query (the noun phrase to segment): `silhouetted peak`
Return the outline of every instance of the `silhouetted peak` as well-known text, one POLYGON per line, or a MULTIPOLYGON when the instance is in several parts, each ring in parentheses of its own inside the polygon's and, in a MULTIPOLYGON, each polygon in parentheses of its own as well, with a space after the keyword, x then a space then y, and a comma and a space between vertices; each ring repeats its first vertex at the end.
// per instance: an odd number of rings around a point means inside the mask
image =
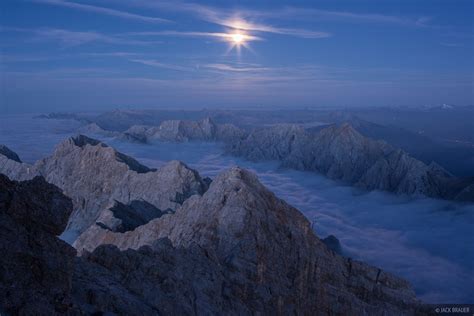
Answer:
POLYGON ((0 155, 2 155, 8 158, 9 159, 13 160, 20 163, 22 162, 17 154, 11 150, 6 146, 2 145, 0 145, 0 155))

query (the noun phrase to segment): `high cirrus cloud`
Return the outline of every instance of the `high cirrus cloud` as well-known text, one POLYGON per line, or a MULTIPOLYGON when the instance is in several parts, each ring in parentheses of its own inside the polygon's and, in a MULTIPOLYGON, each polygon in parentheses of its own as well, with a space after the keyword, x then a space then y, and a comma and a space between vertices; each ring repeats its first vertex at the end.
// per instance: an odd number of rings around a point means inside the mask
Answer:
POLYGON ((59 6, 84 11, 86 11, 113 16, 126 19, 138 20, 139 21, 151 23, 167 23, 171 22, 170 20, 158 17, 154 17, 141 15, 125 11, 109 8, 87 4, 79 3, 71 1, 61 0, 31 0, 34 2, 42 3, 46 4, 59 6))

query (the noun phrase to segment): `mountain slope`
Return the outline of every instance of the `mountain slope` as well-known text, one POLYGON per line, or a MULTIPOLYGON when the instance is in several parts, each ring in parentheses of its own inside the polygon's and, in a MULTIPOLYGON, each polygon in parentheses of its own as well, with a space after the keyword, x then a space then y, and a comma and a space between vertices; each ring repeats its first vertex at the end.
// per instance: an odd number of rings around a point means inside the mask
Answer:
POLYGON ((132 126, 123 133, 121 134, 130 136, 134 138, 144 140, 144 142, 150 142, 155 140, 176 142, 195 141, 231 141, 235 139, 238 139, 244 136, 244 131, 231 124, 216 124, 209 117, 198 121, 180 120, 172 120, 164 121, 158 126, 152 126, 136 125, 132 126))
MULTIPOLYGON (((40 179, 20 184, 1 177, 7 192, 22 192, 18 194, 0 196, 2 234, 7 242, 3 247, 11 247, 12 242, 42 238, 34 243, 15 243, 14 252, 6 251, 3 260, 14 266, 7 288, 15 288, 19 297, 25 293, 32 297, 40 296, 48 302, 38 307, 39 314, 83 313, 154 314, 384 314, 410 315, 421 307, 407 282, 381 270, 340 256, 329 250, 315 235, 308 220, 296 209, 277 197, 260 183, 254 173, 235 167, 223 172, 203 189, 199 175, 178 162, 167 165, 168 171, 150 170, 100 142, 83 137, 75 137, 61 143, 53 155, 37 163, 38 172, 48 172, 50 180, 61 181, 65 192, 71 191, 74 208, 67 227, 88 227, 73 245, 84 255, 74 259, 74 250, 54 237, 65 227, 67 217, 71 211, 71 202, 56 188, 40 179), (30 281, 17 283, 18 275, 35 278, 35 270, 24 266, 18 252, 29 253, 32 262, 48 262, 41 270, 43 275, 52 276, 47 291, 33 287, 24 292, 30 281), (117 190, 126 185, 122 179, 134 187, 143 181, 144 185, 137 188, 141 196, 147 193, 146 204, 135 202, 134 189, 126 188, 128 202, 113 202, 117 190), (169 192, 175 193, 177 205, 173 212, 161 212, 156 205, 170 203, 169 192), (116 226, 95 221, 106 211, 112 213, 116 226), (182 190, 196 194, 176 196, 176 188, 182 190), (37 204, 46 195, 47 203, 37 204), (86 217, 94 223, 85 226, 86 217), (111 183, 102 178, 112 176, 111 183), (189 190, 186 183, 192 186, 196 191, 189 190), (76 201, 84 201, 84 209, 76 201), (63 265, 59 268, 53 268, 59 263, 63 265), (125 228, 124 223, 134 225, 125 228)), ((33 300, 26 305, 17 300, 11 300, 1 306, 18 313, 34 310, 40 301, 33 300)))
MULTIPOLYGON (((334 125, 321 129, 317 132, 307 132, 301 127, 293 125, 282 125, 256 130, 250 133, 247 138, 235 141, 229 148, 229 153, 255 161, 268 160, 280 160, 284 166, 301 170, 316 171, 336 180, 341 180, 347 183, 370 190, 379 189, 401 194, 419 194, 438 198, 455 199, 465 187, 473 183, 471 179, 457 179, 440 167, 433 164, 429 166, 420 161, 413 158, 403 151, 392 147, 384 142, 372 140, 363 136, 348 123, 340 125, 334 125), (451 185, 457 183, 456 187, 451 185)), ((468 196, 464 194, 462 199, 474 201, 474 196, 468 196)))
POLYGON ((47 181, 60 187, 73 201, 74 209, 69 221, 67 231, 70 235, 67 240, 72 241, 75 237, 89 227, 112 202, 116 201, 127 204, 135 200, 143 200, 162 210, 173 210, 182 203, 185 199, 194 194, 201 194, 207 189, 207 185, 195 171, 178 161, 172 161, 157 170, 149 169, 133 159, 98 141, 79 134, 79 136, 68 139, 58 145, 52 155, 39 161, 33 166, 7 161, 4 165, 0 165, 0 171, 13 179, 19 180, 31 178, 35 175, 43 175, 47 181), (15 168, 10 168, 13 163, 15 168))
POLYGON ((112 244, 123 250, 148 246, 153 250, 160 249, 162 238, 169 238, 173 246, 188 249, 197 246, 205 250, 208 257, 220 267, 224 280, 225 295, 254 313, 279 314, 329 313, 334 310, 346 314, 377 313, 405 314, 417 304, 407 283, 389 274, 361 263, 345 259, 328 250, 312 231, 309 223, 300 212, 276 197, 261 184, 254 174, 239 168, 233 168, 220 174, 212 183, 204 196, 192 196, 173 214, 165 215, 131 231, 119 233, 104 229, 97 225, 89 228, 74 244, 79 251, 103 251, 100 245, 112 244))

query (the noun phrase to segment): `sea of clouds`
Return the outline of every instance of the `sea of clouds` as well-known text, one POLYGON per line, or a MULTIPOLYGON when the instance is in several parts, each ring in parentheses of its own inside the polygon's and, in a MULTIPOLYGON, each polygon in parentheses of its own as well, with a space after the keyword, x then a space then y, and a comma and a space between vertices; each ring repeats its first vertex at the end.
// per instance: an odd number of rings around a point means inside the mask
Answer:
MULTIPOLYGON (((254 163, 226 155, 219 144, 203 143, 157 143, 145 145, 124 142, 91 134, 119 150, 132 156, 149 167, 158 167, 167 161, 175 159, 183 161, 203 175, 212 177, 230 166, 237 165, 254 171, 265 185, 278 196, 302 211, 314 225, 315 232, 323 238, 330 234, 334 235, 340 240, 345 255, 380 267, 410 281, 420 299, 432 303, 473 303, 474 293, 474 204, 464 204, 426 198, 412 198, 380 192, 362 192, 314 173, 282 169, 276 162, 264 163, 254 163)), ((5 144, 20 155, 23 161, 31 163, 51 153, 55 145, 74 133, 80 124, 76 121, 33 119, 29 116, 0 116, 0 144, 5 144)))

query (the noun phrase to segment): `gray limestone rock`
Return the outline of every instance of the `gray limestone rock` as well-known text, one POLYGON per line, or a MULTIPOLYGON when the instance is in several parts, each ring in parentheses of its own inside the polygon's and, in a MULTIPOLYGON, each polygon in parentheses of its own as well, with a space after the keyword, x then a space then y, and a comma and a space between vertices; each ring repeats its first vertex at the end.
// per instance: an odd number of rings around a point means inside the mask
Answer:
MULTIPOLYGON (((84 256, 74 259, 74 250, 56 237, 66 225, 67 216, 72 208, 71 201, 63 196, 60 191, 40 178, 21 183, 12 182, 5 177, 0 177, 0 213, 2 260, 0 291, 1 306, 7 313, 48 315, 65 314, 145 314, 149 315, 172 314, 359 314, 367 315, 378 314, 411 315, 418 311, 420 306, 407 282, 381 270, 362 263, 343 258, 328 249, 314 234, 308 221, 300 212, 276 197, 261 184, 254 174, 239 168, 233 168, 217 176, 203 196, 195 195, 185 200, 174 214, 165 214, 131 230, 119 232, 93 225, 97 230, 84 233, 75 243, 84 256)), ((142 215, 157 211, 150 206, 136 205, 132 202, 124 212, 128 216, 133 210, 142 215)), ((90 141, 80 139, 74 144, 85 148, 92 146, 90 141)), ((115 211, 116 218, 126 218, 115 211)))
POLYGON ((86 254, 105 244, 112 244, 123 250, 140 248, 146 246, 157 252, 161 238, 169 238, 174 247, 189 249, 197 245, 206 251, 208 255, 220 268, 226 284, 225 295, 230 297, 231 301, 255 313, 270 314, 322 314, 326 313, 361 314, 387 313, 392 314, 411 314, 418 304, 408 283, 376 268, 340 257, 332 252, 314 235, 308 221, 300 212, 276 197, 259 182, 254 174, 239 168, 233 168, 217 176, 203 196, 194 196, 186 200, 174 214, 165 215, 131 231, 119 233, 95 226, 76 239, 75 247, 81 252, 86 254))
POLYGON ((144 200, 161 210, 174 209, 188 197, 194 194, 201 194, 208 188, 197 172, 189 168, 181 162, 173 161, 156 170, 150 169, 142 165, 132 158, 125 155, 102 143, 84 136, 80 136, 66 140, 58 146, 52 156, 39 161, 36 166, 49 182, 54 184, 63 189, 66 195, 72 197, 74 208, 67 229, 79 234, 93 224, 100 214, 113 200, 126 204, 134 200, 144 200))
POLYGON ((175 142, 200 141, 215 141, 230 142, 241 138, 245 135, 244 131, 231 124, 215 124, 210 118, 206 118, 199 121, 173 120, 164 121, 158 126, 152 126, 136 125, 132 126, 122 134, 122 138, 127 137, 124 135, 128 135, 134 139, 138 139, 142 142, 162 141, 175 142))
POLYGON ((42 175, 50 183, 54 184, 63 190, 73 201, 74 209, 69 220, 66 240, 71 241, 79 234, 95 223, 100 214, 114 201, 126 204, 134 200, 144 200, 160 210, 175 209, 186 199, 195 194, 201 194, 209 187, 201 178, 197 172, 178 161, 172 161, 157 170, 147 168, 132 158, 121 153, 101 142, 82 135, 67 139, 58 145, 52 155, 39 161, 33 166, 16 162, 0 155, 0 172, 16 180, 30 179, 36 175, 42 175))
MULTIPOLYGON (((383 190, 401 194, 418 194, 436 198, 455 199, 463 190, 474 182, 468 179, 457 179, 435 163, 428 165, 410 156, 400 149, 396 149, 381 141, 375 141, 361 135, 351 125, 347 124, 329 126, 314 133, 309 133, 301 127, 294 125, 280 125, 254 131, 245 138, 234 141, 227 149, 229 153, 255 161, 270 160, 276 160, 281 162, 283 166, 303 170, 319 172, 334 180, 341 180, 349 184, 369 190, 383 190)), ((462 196, 473 201, 474 197, 468 194, 462 196)))

